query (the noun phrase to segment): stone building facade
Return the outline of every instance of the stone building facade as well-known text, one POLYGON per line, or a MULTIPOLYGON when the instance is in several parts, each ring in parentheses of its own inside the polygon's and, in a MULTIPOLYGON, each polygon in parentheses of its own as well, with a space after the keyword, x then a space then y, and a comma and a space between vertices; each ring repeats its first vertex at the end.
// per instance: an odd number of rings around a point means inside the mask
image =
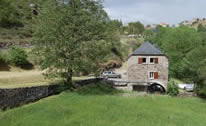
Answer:
POLYGON ((141 45, 138 49, 129 56, 127 63, 127 76, 128 82, 132 82, 129 84, 128 85, 128 89, 133 90, 138 86, 143 86, 147 87, 154 86, 153 88, 157 88, 160 87, 165 91, 167 91, 168 79, 168 65, 169 65, 168 61, 168 57, 164 54, 157 48, 154 46, 149 42, 145 42, 145 43, 141 45))

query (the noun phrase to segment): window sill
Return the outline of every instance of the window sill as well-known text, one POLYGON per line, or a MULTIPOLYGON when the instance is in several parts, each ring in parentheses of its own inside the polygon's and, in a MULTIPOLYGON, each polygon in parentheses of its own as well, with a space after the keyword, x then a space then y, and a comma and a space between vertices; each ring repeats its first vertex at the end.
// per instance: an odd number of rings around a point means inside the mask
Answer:
POLYGON ((149 80, 159 80, 157 79, 153 79, 149 78, 149 80))

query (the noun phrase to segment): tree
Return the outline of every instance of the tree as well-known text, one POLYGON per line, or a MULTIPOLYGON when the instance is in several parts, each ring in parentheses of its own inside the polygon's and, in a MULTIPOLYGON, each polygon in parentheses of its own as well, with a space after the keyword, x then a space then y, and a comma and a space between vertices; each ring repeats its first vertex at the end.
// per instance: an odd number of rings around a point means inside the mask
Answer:
POLYGON ((190 52, 187 55, 184 59, 185 76, 188 78, 196 84, 196 90, 199 95, 202 96, 206 97, 206 49, 205 51, 206 46, 199 45, 199 47, 195 49, 194 49, 190 52))
POLYGON ((142 34, 144 31, 144 25, 139 22, 131 22, 133 23, 129 23, 128 28, 129 35, 130 34, 142 34))
POLYGON ((38 16, 36 18, 34 27, 33 42, 35 46, 34 53, 37 57, 37 62, 38 60, 42 69, 47 71, 46 74, 49 77, 60 77, 64 79, 67 84, 71 84, 73 73, 78 72, 91 72, 96 73, 98 70, 98 66, 107 54, 110 49, 111 44, 108 37, 107 26, 109 19, 100 2, 91 0, 70 0, 66 2, 64 0, 63 2, 54 0, 50 0, 45 3, 39 12, 38 16))
POLYGON ((198 27, 197 31, 200 32, 206 32, 206 28, 201 24, 199 24, 198 27))
POLYGON ((144 31, 144 35, 145 41, 149 41, 152 42, 153 41, 155 37, 155 33, 151 30, 148 29, 144 31))
POLYGON ((202 43, 201 40, 200 36, 196 30, 194 29, 183 26, 182 27, 174 28, 160 28, 155 38, 154 43, 158 45, 166 54, 168 56, 169 56, 170 63, 169 68, 170 76, 172 76, 180 79, 184 78, 185 74, 185 69, 183 66, 184 63, 183 58, 185 58, 188 53, 194 49, 196 49, 202 43))
POLYGON ((17 22, 12 18, 13 16, 13 14, 15 10, 14 9, 12 5, 10 0, 0 0, 0 26, 3 27, 7 27, 11 24, 17 22))

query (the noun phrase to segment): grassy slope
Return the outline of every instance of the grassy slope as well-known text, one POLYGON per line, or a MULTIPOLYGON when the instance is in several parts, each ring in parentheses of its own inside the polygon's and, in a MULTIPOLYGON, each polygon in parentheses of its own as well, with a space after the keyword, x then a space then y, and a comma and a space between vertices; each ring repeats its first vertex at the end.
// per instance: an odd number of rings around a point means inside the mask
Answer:
POLYGON ((206 122, 206 104, 203 100, 196 98, 173 98, 166 96, 144 96, 146 97, 131 96, 127 97, 115 94, 106 95, 99 90, 103 90, 108 94, 112 90, 108 90, 100 86, 98 90, 94 89, 81 92, 65 92, 59 95, 44 99, 36 103, 28 105, 18 108, 4 112, 0 112, 0 126, 65 126, 205 126, 206 122))
MULTIPOLYGON (((16 67, 9 65, 7 67, 9 67, 9 70, 3 71, 0 70, 0 88, 10 88, 27 87, 35 86, 46 85, 56 83, 58 83, 60 79, 51 80, 45 79, 46 78, 42 75, 43 71, 41 71, 36 68, 35 68, 31 70, 26 70, 16 67)), ((76 80, 88 79, 87 78, 89 77, 85 76, 83 77, 73 77, 74 82, 76 80)), ((5 66, 1 66, 4 67, 5 67, 5 66)))
POLYGON ((12 43, 16 44, 15 43, 17 44, 21 42, 27 43, 31 43, 31 37, 28 37, 25 35, 29 33, 25 30, 26 29, 20 27, 16 28, 4 28, 0 27, 0 40, 1 44, 3 42, 8 43, 12 43))

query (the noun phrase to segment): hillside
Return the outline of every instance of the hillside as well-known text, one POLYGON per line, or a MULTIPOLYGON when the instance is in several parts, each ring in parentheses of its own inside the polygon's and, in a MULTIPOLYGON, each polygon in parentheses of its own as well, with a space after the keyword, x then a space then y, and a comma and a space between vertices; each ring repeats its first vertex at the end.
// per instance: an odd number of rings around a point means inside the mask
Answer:
POLYGON ((28 31, 26 31, 22 28, 4 28, 0 27, 0 48, 7 48, 13 45, 17 45, 25 47, 27 47, 31 45, 31 40, 32 38, 30 34, 29 36, 26 32, 28 31))
POLYGON ((197 18, 193 19, 188 21, 189 20, 187 20, 180 23, 181 24, 192 27, 193 28, 197 29, 200 24, 204 26, 205 28, 206 26, 206 19, 204 18, 202 19, 197 18))

